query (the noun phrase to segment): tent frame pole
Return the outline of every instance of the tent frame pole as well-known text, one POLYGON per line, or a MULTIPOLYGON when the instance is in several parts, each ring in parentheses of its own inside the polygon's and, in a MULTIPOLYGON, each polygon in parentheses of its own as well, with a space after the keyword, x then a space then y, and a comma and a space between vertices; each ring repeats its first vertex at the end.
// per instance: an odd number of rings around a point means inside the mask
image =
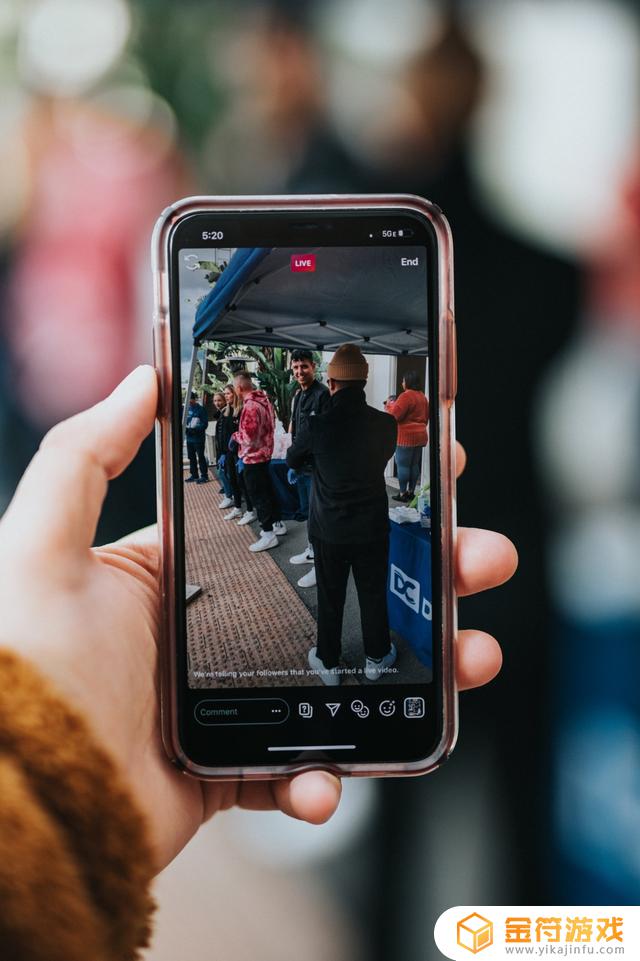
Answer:
POLYGON ((190 369, 186 393, 183 408, 182 426, 183 432, 186 430, 189 402, 193 386, 198 350, 198 345, 194 344, 192 349, 192 353, 190 369))
MULTIPOLYGON (((185 434, 187 418, 188 414, 190 397, 193 385, 198 352, 198 345, 193 344, 191 362, 187 389, 183 406, 182 429, 184 438, 185 434)), ((187 583, 185 586, 186 591, 185 596, 187 604, 201 594, 202 590, 201 585, 187 583)), ((205 347, 205 367, 206 365, 206 345, 205 347)))

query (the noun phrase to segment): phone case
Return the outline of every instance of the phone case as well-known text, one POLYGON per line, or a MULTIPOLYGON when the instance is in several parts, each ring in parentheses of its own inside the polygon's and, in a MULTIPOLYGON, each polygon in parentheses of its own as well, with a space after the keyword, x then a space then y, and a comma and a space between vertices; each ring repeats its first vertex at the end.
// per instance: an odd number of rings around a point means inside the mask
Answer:
POLYGON ((169 758, 185 772, 199 779, 237 780, 282 777, 305 770, 323 768, 344 776, 396 776, 428 773, 440 765, 454 749, 458 728, 458 705, 454 658, 457 618, 453 565, 456 529, 455 484, 455 436, 454 403, 457 385, 456 344, 454 312, 452 239, 449 224, 439 207, 421 197, 401 194, 377 195, 328 195, 196 197, 181 199, 164 210, 156 223, 152 237, 152 260, 154 295, 153 338, 154 360, 159 380, 159 402, 156 426, 157 510, 161 556, 161 583, 160 682, 162 739, 169 758), (199 212, 308 210, 312 208, 337 211, 372 208, 392 208, 418 212, 430 221, 435 232, 438 252, 438 319, 439 331, 438 372, 439 392, 437 414, 439 419, 441 454, 439 464, 441 491, 442 621, 441 669, 443 704, 443 733, 438 747, 430 756, 415 762, 362 765, 357 763, 320 764, 315 762, 229 769, 203 768, 186 757, 179 742, 177 719, 177 695, 174 552, 174 496, 171 463, 173 426, 171 421, 172 365, 169 314, 168 240, 172 229, 182 218, 199 212))

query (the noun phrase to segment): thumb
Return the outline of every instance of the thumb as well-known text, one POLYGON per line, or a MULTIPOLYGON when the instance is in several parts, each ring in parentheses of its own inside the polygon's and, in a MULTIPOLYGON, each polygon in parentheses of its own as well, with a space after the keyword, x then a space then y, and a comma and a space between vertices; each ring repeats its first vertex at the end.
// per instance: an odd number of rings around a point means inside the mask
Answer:
POLYGON ((109 480, 119 475, 133 459, 142 441, 152 429, 157 405, 157 381, 155 371, 149 366, 141 366, 134 370, 105 400, 59 424, 48 433, 24 475, 2 522, 3 535, 10 538, 23 549, 51 556, 52 549, 57 555, 83 552, 91 546, 109 480))

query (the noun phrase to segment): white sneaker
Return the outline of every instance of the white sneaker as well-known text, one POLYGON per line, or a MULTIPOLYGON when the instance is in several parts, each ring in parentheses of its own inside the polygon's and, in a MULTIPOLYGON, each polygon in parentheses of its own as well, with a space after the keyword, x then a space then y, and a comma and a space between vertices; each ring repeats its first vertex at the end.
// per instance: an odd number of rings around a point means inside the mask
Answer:
POLYGON ((299 565, 309 563, 314 564, 314 555, 312 550, 308 547, 300 554, 292 556, 288 561, 293 565, 299 565))
POLYGON ((308 661, 309 665, 313 670, 317 671, 322 682, 327 686, 339 686, 341 682, 341 678, 337 667, 331 668, 326 668, 323 661, 317 656, 317 649, 314 645, 310 650, 308 654, 308 661))
POLYGON ((273 526, 273 530, 275 534, 279 536, 283 536, 287 534, 287 528, 283 520, 278 522, 274 522, 273 526))
POLYGON ((264 532, 259 539, 259 540, 249 546, 249 550, 253 552, 259 552, 277 547, 279 543, 277 536, 273 532, 264 532))
MULTIPOLYGON (((256 511, 245 511, 242 515, 240 519, 237 523, 238 526, 243 526, 249 524, 257 519, 257 515, 256 511)), ((241 512, 240 510, 237 516, 240 516, 241 512)))
POLYGON ((365 675, 369 681, 375 681, 379 679, 383 672, 384 668, 392 666, 396 660, 397 656, 397 651, 394 644, 391 643, 390 652, 385 656, 377 661, 367 656, 365 666, 365 675))
POLYGON ((317 582, 316 579, 315 565, 303 576, 297 581, 298 586, 304 588, 308 588, 315 587, 317 582))
POLYGON ((223 520, 226 521, 232 520, 241 516, 242 514, 241 509, 234 507, 230 512, 224 515, 223 520))
POLYGON ((229 497, 225 496, 218 506, 221 509, 225 509, 233 506, 233 499, 229 497))

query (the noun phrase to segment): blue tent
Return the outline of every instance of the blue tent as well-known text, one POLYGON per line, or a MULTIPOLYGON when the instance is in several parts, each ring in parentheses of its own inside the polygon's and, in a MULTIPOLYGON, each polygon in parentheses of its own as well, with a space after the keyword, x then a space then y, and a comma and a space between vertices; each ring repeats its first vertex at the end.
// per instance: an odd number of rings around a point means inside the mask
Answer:
POLYGON ((194 345, 200 344, 206 337, 209 330, 214 328, 220 316, 222 316, 229 305, 233 304, 242 288, 250 277, 254 270, 270 252, 268 248, 239 248, 233 255, 227 267, 221 274, 211 291, 203 299, 197 309, 193 331, 194 345))
POLYGON ((300 271, 292 270, 292 256, 300 256, 300 248, 238 248, 214 286, 198 306, 193 331, 194 348, 208 340, 253 345, 312 348, 318 350, 332 350, 347 342, 357 343, 365 353, 392 355, 427 355, 427 339, 425 304, 426 272, 424 248, 398 247, 390 259, 388 247, 321 247, 306 252, 314 259, 314 270, 300 271))

